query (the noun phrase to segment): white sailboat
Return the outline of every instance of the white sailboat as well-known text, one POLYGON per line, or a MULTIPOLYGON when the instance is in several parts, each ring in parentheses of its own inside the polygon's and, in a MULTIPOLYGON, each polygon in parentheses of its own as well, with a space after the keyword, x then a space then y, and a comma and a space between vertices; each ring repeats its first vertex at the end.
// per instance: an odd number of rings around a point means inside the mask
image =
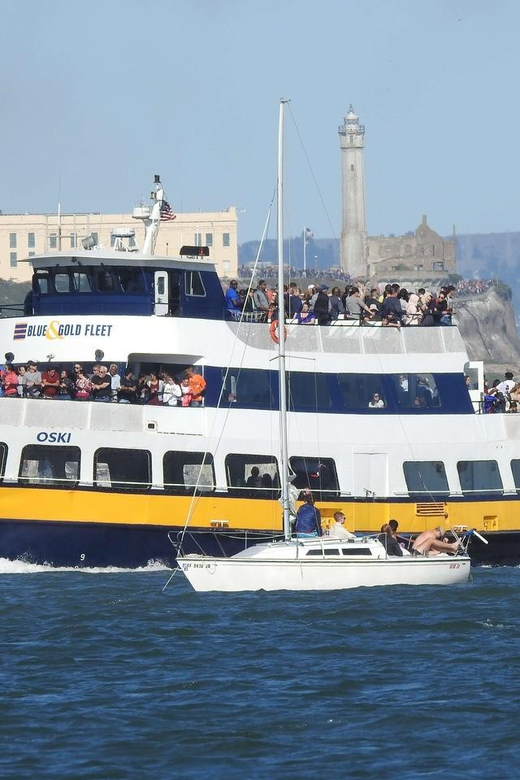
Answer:
MULTIPOLYGON (((440 554, 429 556, 390 556, 380 540, 369 537, 360 537, 345 540, 332 537, 321 537, 302 539, 292 538, 289 482, 285 350, 285 340, 281 333, 278 344, 281 497, 284 533, 284 541, 254 545, 228 558, 192 554, 184 556, 179 548, 176 565, 183 572, 194 589, 201 592, 218 591, 225 592, 293 590, 303 591, 318 590, 338 590, 364 586, 393 585, 446 585, 462 583, 469 579, 471 562, 464 548, 458 555, 440 554)), ((286 100, 280 102, 279 122, 277 199, 278 219, 278 290, 283 292, 283 151, 284 111, 286 100)), ((279 295, 279 306, 284 306, 283 295, 279 295)))

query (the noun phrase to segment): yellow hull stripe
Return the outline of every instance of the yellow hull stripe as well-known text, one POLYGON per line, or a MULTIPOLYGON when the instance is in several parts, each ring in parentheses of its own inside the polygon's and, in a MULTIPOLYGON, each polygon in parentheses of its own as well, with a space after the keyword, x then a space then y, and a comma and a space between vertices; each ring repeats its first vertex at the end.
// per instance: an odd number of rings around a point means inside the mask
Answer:
MULTIPOLYGON (((222 496, 205 496, 192 501, 191 497, 181 496, 72 490, 30 488, 24 487, 0 487, 0 519, 42 521, 183 527, 191 509, 189 526, 200 528, 223 528, 262 531, 281 531, 281 510, 278 501, 222 496)), ((342 510, 347 516, 346 527, 352 531, 379 532, 382 525, 393 517, 399 521, 399 532, 416 533, 440 525, 448 529, 452 527, 466 527, 488 532, 520 531, 520 498, 511 500, 469 501, 423 504, 408 502, 356 502, 351 500, 317 503, 325 522, 329 522, 335 511, 342 510)))

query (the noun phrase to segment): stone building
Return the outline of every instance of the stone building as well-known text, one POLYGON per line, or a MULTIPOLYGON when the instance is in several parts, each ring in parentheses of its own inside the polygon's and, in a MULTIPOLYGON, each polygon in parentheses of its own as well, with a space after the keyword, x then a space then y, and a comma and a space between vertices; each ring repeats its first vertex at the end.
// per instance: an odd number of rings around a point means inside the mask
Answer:
MULTIPOLYGON (((143 222, 133 219, 131 214, 108 214, 94 213, 72 214, 6 214, 0 213, 0 278, 18 281, 29 281, 32 274, 32 266, 23 261, 38 254, 55 251, 82 248, 82 240, 92 235, 95 242, 107 248, 114 245, 116 233, 122 229, 135 229, 135 246, 142 244, 144 237, 143 222)), ((216 265, 220 276, 236 276, 238 261, 237 226, 237 211, 234 206, 224 211, 208 213, 180 213, 171 221, 161 222, 154 254, 176 257, 182 245, 209 245, 211 259, 216 265)))

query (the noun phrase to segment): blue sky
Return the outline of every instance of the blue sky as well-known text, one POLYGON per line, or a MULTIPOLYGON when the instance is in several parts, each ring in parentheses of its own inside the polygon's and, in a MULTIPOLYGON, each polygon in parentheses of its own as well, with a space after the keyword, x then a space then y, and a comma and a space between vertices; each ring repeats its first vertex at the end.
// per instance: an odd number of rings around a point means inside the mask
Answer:
POLYGON ((415 228, 425 212, 432 227, 446 235, 454 223, 459 233, 520 230, 518 199, 520 164, 517 152, 520 113, 518 96, 520 5, 513 0, 320 0, 93 0, 3 1, 0 37, 0 82, 2 109, 0 128, 0 208, 5 212, 55 211, 59 199, 64 211, 128 212, 149 190, 154 173, 160 173, 173 207, 181 211, 218 210, 234 205, 240 209, 239 242, 260 237, 275 184, 278 106, 280 97, 291 98, 286 147, 286 234, 297 235, 305 224, 319 237, 339 235, 341 228, 339 125, 351 102, 366 127, 365 156, 367 228, 370 235, 402 233, 415 228))

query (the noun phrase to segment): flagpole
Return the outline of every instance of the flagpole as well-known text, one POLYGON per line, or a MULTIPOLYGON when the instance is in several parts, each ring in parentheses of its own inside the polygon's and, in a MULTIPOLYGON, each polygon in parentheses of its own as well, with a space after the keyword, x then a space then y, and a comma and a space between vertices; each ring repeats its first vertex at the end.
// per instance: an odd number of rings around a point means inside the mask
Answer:
POLYGON ((307 243, 306 228, 304 225, 303 232, 303 272, 304 278, 306 275, 306 249, 307 243))

